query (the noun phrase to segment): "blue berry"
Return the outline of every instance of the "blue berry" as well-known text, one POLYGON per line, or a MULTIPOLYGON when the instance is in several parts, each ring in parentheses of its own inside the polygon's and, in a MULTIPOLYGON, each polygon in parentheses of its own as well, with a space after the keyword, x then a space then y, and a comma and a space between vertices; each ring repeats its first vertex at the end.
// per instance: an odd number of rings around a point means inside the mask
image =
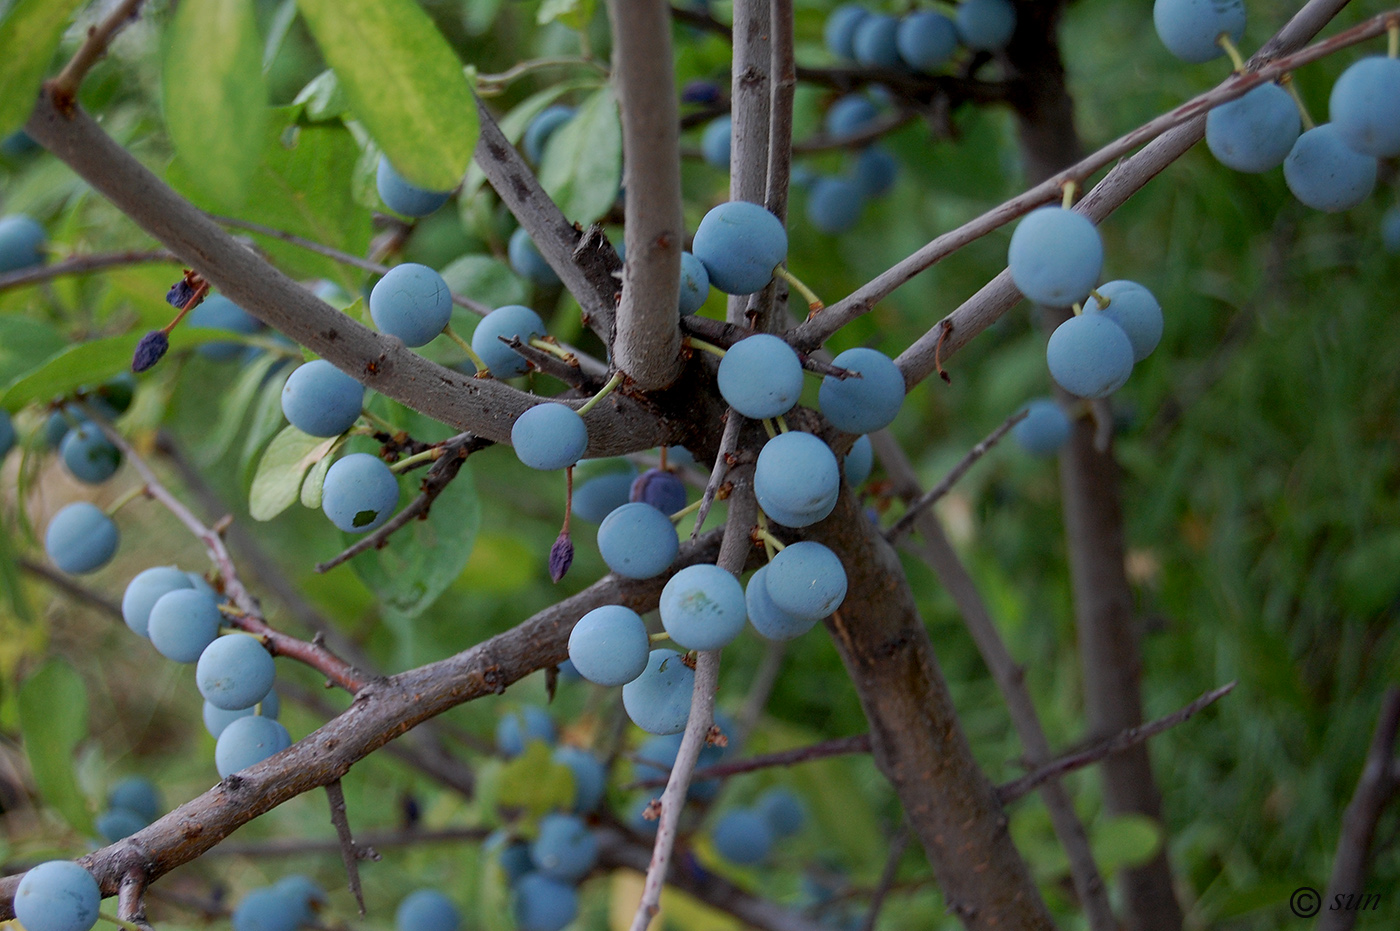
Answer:
POLYGON ((779 435, 764 445, 755 466, 754 487, 758 503, 765 513, 781 524, 791 527, 804 527, 821 520, 832 512, 839 492, 840 472, 834 453, 819 438, 805 432, 787 432, 779 435))
POLYGON ((322 510, 337 528, 347 533, 363 533, 376 529, 388 520, 398 503, 399 489, 397 480, 387 465, 374 455, 354 453, 339 459, 330 466, 323 483, 322 510))
POLYGON ((574 921, 578 912, 578 899, 576 891, 571 885, 551 878, 539 872, 531 872, 521 877, 512 888, 512 911, 518 931, 560 931, 574 921))
POLYGON ((763 288, 772 280, 774 269, 786 259, 788 244, 786 232, 777 217, 760 205, 742 201, 731 201, 719 205, 709 211, 698 226, 691 250, 705 267, 712 285, 728 294, 752 294, 763 288))
POLYGON ((1378 166, 1376 158, 1354 151, 1344 140, 1333 124, 1326 123, 1306 132, 1299 137, 1284 162, 1284 176, 1288 187, 1298 200, 1312 208, 1329 212, 1338 212, 1358 205, 1368 197, 1374 187, 1378 166))
POLYGON ((504 843, 505 833, 497 831, 489 838, 485 846, 489 848, 499 838, 505 845, 500 848, 499 863, 509 886, 513 887, 518 880, 535 869, 529 853, 529 843, 524 841, 515 841, 504 843))
POLYGON ((315 920, 317 912, 329 902, 325 892, 318 884, 308 877, 300 874, 294 874, 281 879, 271 888, 286 898, 290 904, 290 913, 296 915, 300 924, 308 924, 315 920))
POLYGON ((761 419, 777 417, 789 411, 799 400, 803 385, 803 370, 796 352, 782 339, 771 334, 761 333, 740 340, 730 347, 718 366, 717 380, 719 389, 726 402, 746 417, 761 419))
POLYGON ((523 227, 519 227, 512 233, 508 245, 508 255, 511 268, 518 274, 540 287, 547 288, 557 287, 560 283, 558 275, 541 254, 532 239, 523 227))
POLYGON ((889 192, 893 187, 897 179, 899 166, 897 159, 881 146, 873 145, 864 149, 856 159, 854 179, 863 194, 868 198, 880 197, 889 192))
POLYGON ((661 574, 673 563, 679 551, 679 538, 674 526, 668 517, 649 504, 632 502, 615 509, 601 522, 597 537, 600 554, 611 570, 621 576, 633 579, 649 579, 661 574))
POLYGON ((1383 215, 1381 223, 1381 237, 1383 246, 1387 252, 1394 254, 1400 254, 1400 207, 1392 207, 1383 215))
POLYGON ((680 96, 681 103, 709 105, 719 102, 722 98, 722 89, 713 81, 705 79, 694 79, 687 82, 682 88, 680 96))
POLYGON ((420 889, 411 893, 400 902, 395 915, 395 931, 457 931, 461 922, 458 910, 449 898, 439 891, 431 889, 420 889))
POLYGON ((806 205, 806 216, 810 224, 821 232, 831 235, 838 235, 852 229, 859 221, 865 200, 865 194, 858 180, 842 177, 828 176, 817 179, 809 189, 806 205))
POLYGON ((1084 314, 1099 313, 1116 323, 1123 329, 1133 347, 1134 363, 1144 360, 1158 345, 1165 327, 1160 305, 1153 294, 1145 287, 1132 281, 1114 280, 1099 286, 1095 291, 1108 300, 1108 307, 1101 309, 1097 298, 1091 295, 1085 303, 1083 309, 1084 314))
POLYGON ((533 163, 537 165, 543 160, 544 150, 550 136, 565 123, 569 121, 575 114, 574 108, 563 105, 551 105, 537 114, 526 129, 523 139, 523 145, 527 158, 533 163))
POLYGON ((292 371, 281 391, 281 407, 288 421, 299 430, 312 436, 325 437, 338 436, 351 428, 360 417, 365 389, 362 384, 323 358, 304 363, 292 371))
POLYGON ((216 768, 221 778, 251 767, 291 746, 291 738, 286 728, 280 722, 268 717, 252 715, 236 719, 227 725, 216 740, 215 757, 216 768))
POLYGON ((1223 164, 1238 171, 1256 173, 1268 171, 1282 164, 1301 132, 1301 120, 1297 106, 1286 90, 1274 83, 1264 83, 1241 97, 1213 109, 1208 113, 1206 123, 1206 142, 1213 155, 1223 164))
POLYGON ((1386 158, 1400 154, 1400 58, 1368 57, 1355 62, 1335 82, 1330 96, 1329 113, 1331 123, 1346 144, 1359 153, 1378 158, 1386 158))
POLYGON ((550 878, 565 882, 579 882, 596 864, 598 849, 597 838, 580 819, 572 815, 555 813, 547 815, 540 821, 538 835, 531 845, 531 858, 540 873, 550 878))
POLYGON ((1052 378, 1069 393, 1084 398, 1102 398, 1111 394, 1124 384, 1131 373, 1133 364, 1133 351, 1131 342, 1121 327, 1099 314, 1070 317, 1053 332, 1047 344, 1047 361, 1052 378))
POLYGON ((409 347, 418 347, 426 344, 440 334, 450 321, 453 304, 451 292, 443 278, 431 268, 417 263, 403 263, 390 269, 372 289, 369 301, 371 316, 377 328, 383 332, 398 337, 409 347))
POLYGON ((705 128, 701 137, 701 151, 704 161, 711 166, 726 172, 730 167, 732 124, 732 117, 727 114, 718 117, 710 122, 705 128))
POLYGON ((834 55, 847 60, 855 60, 854 40, 857 28, 870 14, 864 7, 857 4, 844 4, 834 9, 828 17, 824 26, 824 41, 826 46, 834 55))
POLYGON ((777 554, 767 567, 766 584, 768 594, 777 608, 790 615, 818 620, 828 616, 841 605, 847 591, 847 578, 840 560, 832 550, 815 541, 801 541, 787 546, 777 554))
POLYGON ((111 477, 120 466, 122 459, 120 451, 112 444, 94 423, 82 423, 68 431, 59 447, 60 455, 69 472, 78 480, 87 484, 101 484, 111 477))
POLYGON ((531 309, 522 305, 507 305, 496 309, 479 321, 473 334, 471 342, 472 348, 484 361, 492 374, 501 379, 522 374, 529 368, 526 360, 500 340, 518 336, 524 343, 545 334, 545 327, 539 316, 531 309))
POLYGON ((252 706, 265 696, 272 687, 275 676, 275 665, 272 656, 257 638, 251 635, 238 633, 217 638, 205 648, 198 660, 196 668, 196 682, 201 695, 212 704, 224 710, 238 710, 252 706))
POLYGON ((953 21, 940 13, 929 11, 911 13, 900 21, 897 36, 897 46, 900 58, 912 69, 932 73, 947 63, 956 50, 958 41, 957 29, 953 21))
MULTIPOLYGON (((669 779, 681 746, 683 734, 674 734, 651 737, 640 746, 634 755, 634 780, 669 779)), ((703 801, 708 801, 717 795, 723 784, 721 780, 711 779, 691 782, 687 792, 687 798, 703 801)), ((717 764, 725 755, 726 749, 718 745, 707 744, 701 748, 696 765, 697 769, 717 764)), ((716 724, 720 724, 720 715, 716 712, 716 724)), ((652 834, 656 823, 651 822, 652 834)))
POLYGON ((0 410, 0 460, 4 457, 15 444, 17 435, 8 411, 0 410))
POLYGON ((774 604, 767 589, 766 580, 769 567, 765 565, 754 573, 745 589, 746 612, 750 623, 761 636, 772 641, 785 641, 794 639, 808 632, 819 622, 817 618, 801 617, 784 612, 774 604))
POLYGON ((852 46, 857 62, 868 67, 896 69, 902 65, 897 46, 899 22, 895 17, 882 14, 869 14, 857 26, 853 37, 852 46))
POLYGON ((14 214, 0 218, 0 275, 44 264, 46 233, 39 223, 25 214, 14 214))
POLYGON ((127 586, 122 599, 121 608, 124 621, 133 632, 143 636, 148 636, 149 615, 154 604, 165 594, 180 589, 189 589, 193 586, 184 573, 173 567, 154 567, 137 574, 127 586))
POLYGON ((690 252, 684 250, 681 255, 679 310, 682 315, 689 315, 698 311, 703 305, 708 297, 710 286, 709 275, 703 263, 690 252))
POLYGON ((210 595, 192 588, 184 588, 169 592, 156 601, 149 614, 148 635, 152 644, 163 656, 181 663, 194 663, 218 635, 222 619, 216 599, 210 595))
POLYGON ((568 646, 569 656, 581 676, 589 681, 606 686, 624 685, 638 676, 645 670, 650 651, 649 637, 643 619, 634 611, 621 605, 606 605, 587 612, 577 623, 570 634, 568 646))
POLYGON ((1072 423, 1057 402, 1049 398, 1040 398, 1029 403, 1027 416, 1012 428, 1012 436, 1026 452, 1038 456, 1050 456, 1055 454, 1071 436, 1072 423))
POLYGON ((806 822, 806 809, 800 798, 791 791, 782 787, 775 787, 764 792, 755 802, 754 808, 762 816, 769 827, 775 839, 781 839, 794 836, 801 832, 806 822))
POLYGON ((118 807, 109 809, 99 814, 94 823, 98 835, 108 843, 115 843, 140 831, 149 824, 149 820, 143 818, 137 813, 128 809, 118 807))
POLYGON ((280 703, 275 689, 269 691, 260 701, 249 707, 231 710, 222 709, 207 701, 203 702, 202 719, 208 733, 217 740, 229 723, 239 718, 258 714, 262 716, 277 719, 280 711, 280 703))
POLYGON ((142 777, 129 777, 114 784, 108 792, 107 801, 109 808, 130 810, 149 824, 161 815, 161 804, 158 790, 150 780, 142 777))
POLYGON ((878 116, 875 105, 866 97, 860 94, 850 94, 837 99, 828 110, 824 119, 825 133, 833 139, 840 140, 854 136, 868 129, 878 116))
POLYGON ((651 651, 646 668, 640 676, 622 687, 624 709, 632 721, 643 730, 658 735, 674 734, 683 731, 689 715, 695 673, 683 661, 682 655, 666 648, 651 651))
POLYGON ((1153 11, 1154 26, 1159 37, 1170 53, 1181 60, 1190 63, 1202 63, 1226 54, 1217 39, 1222 34, 1228 34, 1235 43, 1242 37, 1246 22, 1246 14, 1243 0, 1155 0, 1153 11))
POLYGON ((616 508, 628 503, 630 489, 636 475, 635 467, 621 459, 624 468, 587 479, 575 488, 572 500, 573 515, 598 524, 616 508))
POLYGON ((231 915, 232 931, 294 931, 302 924, 301 915, 285 893, 274 886, 251 890, 236 906, 231 915))
POLYGON ((958 5, 955 16, 957 31, 964 45, 976 51, 1000 51, 1009 43, 1015 32, 1016 22, 1015 7, 1007 0, 965 0, 958 5))
POLYGON ((97 881, 87 870, 73 861, 57 860, 41 863, 25 873, 15 890, 13 904, 15 916, 27 931, 91 931, 98 919, 101 894, 97 881))
POLYGON ((902 406, 905 394, 905 382, 903 376, 890 358, 877 350, 859 347, 842 352, 834 358, 832 364, 860 375, 843 379, 833 376, 824 376, 819 392, 819 403, 822 412, 836 428, 849 433, 866 434, 883 428, 892 423, 902 406))
MULTIPOLYGON (((191 328, 199 328, 224 330, 243 335, 257 334, 263 327, 262 322, 222 295, 212 295, 204 299, 186 318, 185 325, 191 328)), ((199 354, 207 359, 218 362, 236 361, 240 357, 245 347, 242 342, 209 342, 198 347, 199 354)))
POLYGON ((498 721, 495 733, 496 749, 505 757, 512 758, 524 752, 529 741, 538 740, 552 747, 557 738, 554 722, 546 711, 534 706, 525 706, 521 710, 505 713, 498 721))
POLYGON ((560 469, 575 465, 583 455, 588 443, 588 433, 582 417, 572 408, 558 402, 548 402, 529 408, 519 416, 512 427, 511 436, 512 444, 520 461, 531 468, 548 471, 560 469))
POLYGON ((760 864, 767 859, 771 851, 773 840, 772 831, 761 814, 747 809, 731 809, 719 817, 711 831, 711 840, 717 853, 734 864, 747 866, 760 864))
POLYGON ((1057 206, 1045 206, 1032 211, 1019 222, 1012 236, 1008 252, 1008 265, 1014 282, 1024 295, 1033 301, 1050 306, 1064 307, 1083 300, 1099 279, 1103 262, 1103 244, 1098 230, 1085 215, 1057 206))
POLYGON ((629 500, 649 504, 668 516, 677 513, 686 507, 687 493, 684 483, 672 472, 657 468, 648 470, 637 477, 631 484, 628 496, 629 500))
POLYGON ((59 510, 50 521, 45 534, 45 549, 48 556, 57 568, 66 573, 79 574, 95 571, 105 565, 115 553, 119 542, 117 525, 100 509, 88 502, 74 502, 59 510))
POLYGON ((689 650, 715 650, 727 645, 742 632, 746 617, 743 588, 733 574, 715 565, 697 564, 680 569, 666 584, 660 598, 659 609, 663 626, 675 643, 689 650))
POLYGON ((584 814, 594 810, 603 802, 606 786, 606 771, 602 763, 597 757, 585 750, 570 746, 561 746, 556 748, 552 756, 553 762, 565 764, 570 770, 574 779, 575 795, 572 810, 575 814, 584 814))
POLYGON ((855 441, 843 462, 843 474, 847 483, 854 488, 864 483, 869 476, 873 466, 873 449, 868 435, 862 435, 855 441))
POLYGON ((442 192, 426 190, 411 184, 399 175, 387 158, 381 155, 376 174, 376 185, 380 198, 391 210, 408 217, 425 217, 443 206, 451 196, 451 191, 442 192))

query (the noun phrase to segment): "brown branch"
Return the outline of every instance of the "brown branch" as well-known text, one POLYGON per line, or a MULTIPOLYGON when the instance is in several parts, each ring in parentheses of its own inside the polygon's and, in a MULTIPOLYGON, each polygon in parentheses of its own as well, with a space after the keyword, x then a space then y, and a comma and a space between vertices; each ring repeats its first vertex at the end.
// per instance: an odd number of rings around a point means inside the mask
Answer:
MULTIPOLYGON (((861 734, 852 736, 837 738, 793 749, 754 756, 730 762, 716 764, 698 769, 694 772, 694 779, 698 781, 727 778, 736 775, 774 767, 784 767, 840 755, 863 754, 871 752, 870 734, 861 734)), ((625 788, 629 790, 665 785, 665 780, 660 778, 638 780, 625 788)))
POLYGON ((121 878, 118 896, 118 908, 117 917, 125 921, 129 921, 143 928, 149 927, 146 921, 145 902, 146 882, 144 874, 138 869, 133 869, 121 878))
POLYGON ((349 826, 345 799, 341 781, 337 779, 325 785, 331 820, 336 832, 339 850, 347 873, 349 889, 354 897, 361 917, 365 917, 366 912, 359 872, 358 863, 360 859, 379 860, 380 856, 373 848, 355 842, 349 826))
POLYGON ((56 98, 71 105, 87 72, 103 57, 116 34, 137 17, 143 0, 122 0, 107 16, 102 22, 89 28, 86 39, 58 76, 49 83, 56 98))
MULTIPOLYGON (((339 852, 343 847, 339 837, 329 838, 282 837, 248 842, 228 841, 211 850, 206 856, 211 857, 244 856, 256 859, 283 857, 297 857, 312 854, 339 852)), ((371 832, 361 833, 357 846, 361 848, 387 849, 397 847, 413 847, 432 844, 474 843, 487 839, 494 829, 481 827, 460 827, 435 830, 411 830, 371 832)))
POLYGON ((730 407, 725 414, 724 426, 715 462, 702 494, 691 535, 691 539, 697 538, 729 470, 732 466, 744 417, 730 407))
POLYGON ((772 39, 771 90, 768 137, 769 144, 765 200, 766 208, 786 224, 793 149, 793 113, 795 89, 797 80, 794 53, 794 13, 792 0, 770 0, 770 25, 772 39))
MULTIPOLYGON (((770 144, 771 69, 773 57, 771 49, 771 21, 768 0, 735 0, 732 13, 731 117, 730 200, 762 204, 765 198, 770 144)), ((746 322, 746 312, 754 301, 763 302, 763 296, 738 295, 727 298, 727 320, 731 323, 746 322)), ((771 283, 763 292, 771 296, 771 283)))
POLYGON ((877 919, 884 902, 893 885, 897 875, 899 863, 911 837, 907 823, 902 823, 891 843, 888 855, 880 877, 872 894, 870 903, 861 926, 861 931, 874 931, 877 919))
POLYGON ((66 575, 55 570, 46 564, 33 561, 25 557, 21 557, 16 560, 18 566, 22 571, 41 579, 56 590, 60 591, 78 601, 116 618, 121 619, 122 615, 119 603, 75 581, 66 575))
POLYGON ((179 264, 179 258, 165 250, 151 250, 141 251, 126 251, 72 255, 54 264, 23 269, 0 275, 0 291, 35 284, 65 276, 84 274, 109 268, 151 263, 166 263, 179 264))

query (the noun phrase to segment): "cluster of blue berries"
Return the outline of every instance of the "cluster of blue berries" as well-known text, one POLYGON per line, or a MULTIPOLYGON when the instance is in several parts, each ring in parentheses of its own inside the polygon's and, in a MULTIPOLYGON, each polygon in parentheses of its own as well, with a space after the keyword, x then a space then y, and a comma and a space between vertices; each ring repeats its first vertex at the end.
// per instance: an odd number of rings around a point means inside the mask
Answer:
POLYGON ((231 917, 233 931, 292 931, 313 925, 328 902, 328 897, 318 884, 305 875, 295 874, 283 878, 273 885, 250 890, 233 910, 231 917))
POLYGON ((719 815, 710 831, 710 840, 716 853, 735 865, 753 867, 762 865, 768 861, 775 842, 795 836, 802 831, 806 823, 806 808, 800 799, 788 789, 776 786, 759 796, 752 807, 731 808, 719 815))
POLYGON ((834 9, 826 21, 823 37, 828 50, 837 57, 870 67, 933 72, 945 66, 953 57, 959 44, 976 52, 995 52, 1005 48, 1014 34, 1016 23, 1015 7, 1007 0, 965 0, 959 4, 952 18, 931 10, 914 11, 900 18, 870 11, 857 4, 844 4, 834 9))
POLYGON ((113 843, 142 829, 161 815, 160 795, 154 784, 142 777, 131 777, 117 782, 108 792, 105 809, 96 817, 95 826, 99 835, 109 843, 113 843))

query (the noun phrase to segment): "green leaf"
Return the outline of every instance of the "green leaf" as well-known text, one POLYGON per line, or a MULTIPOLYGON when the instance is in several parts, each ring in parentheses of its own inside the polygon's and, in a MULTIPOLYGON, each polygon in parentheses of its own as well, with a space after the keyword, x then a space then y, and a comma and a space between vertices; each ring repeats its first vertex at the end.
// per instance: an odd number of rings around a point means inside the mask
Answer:
MULTIPOLYGON (((597 88, 601 82, 597 79, 578 79, 554 84, 525 99, 498 121, 498 126, 504 136, 513 144, 518 144, 531 121, 547 107, 568 92, 582 88, 597 88)), ((485 174, 474 160, 467 171, 459 197, 459 203, 464 211, 470 205, 476 192, 486 180, 485 174)))
MULTIPOLYGON (((480 502, 468 465, 464 465, 458 475, 433 503, 426 520, 414 520, 390 536, 385 546, 359 555, 350 562, 365 584, 376 593, 386 611, 413 618, 425 611, 461 573, 471 553, 481 518, 480 502)), ((359 537, 346 535, 347 542, 352 542, 359 537)))
POLYGON ((0 383, 7 383, 21 377, 42 364, 44 360, 61 351, 68 345, 68 341, 56 330, 46 323, 19 316, 2 316, 0 320, 0 383))
POLYGON ((232 386, 223 394, 219 407, 219 414, 213 432, 205 439, 195 457, 205 465, 213 463, 225 454, 237 437, 256 394, 274 365, 284 361, 284 357, 271 353, 263 353, 249 364, 242 367, 232 386))
POLYGON ((251 0, 181 0, 167 35, 162 70, 162 93, 165 122, 178 159, 197 186, 224 206, 237 207, 245 201, 258 166, 267 116, 267 88, 263 70, 263 49, 251 0))
POLYGON ((33 109, 45 74, 58 48, 72 13, 80 4, 80 0, 17 0, 0 21, 0 86, 5 90, 0 96, 0 137, 6 136, 23 126, 33 109))
POLYGON ((338 119, 349 110, 349 103, 333 70, 328 69, 319 74, 303 87, 293 102, 293 106, 301 106, 303 115, 309 120, 316 122, 338 119))
POLYGON ((617 104, 611 88, 605 87, 592 94, 579 109, 575 117, 551 135, 546 147, 539 175, 541 185, 570 220, 586 225, 603 216, 615 202, 620 188, 622 167, 622 133, 617 104))
POLYGON ((546 25, 556 20, 574 30, 583 30, 588 26, 592 19, 596 6, 594 0, 544 0, 537 14, 537 25, 546 25))
POLYGON ((298 500, 303 478, 308 469, 327 455, 339 437, 323 438, 311 436, 289 425, 276 436, 263 454, 253 480, 249 501, 250 514, 255 520, 264 521, 271 520, 298 500))
POLYGON ((510 304, 524 304, 529 296, 520 278, 504 263, 487 255, 465 255, 443 268, 441 274, 453 293, 460 294, 494 307, 510 304))
POLYGON ((1163 838, 1163 833, 1157 821, 1145 815, 1137 814, 1125 814, 1105 819, 1093 829, 1091 844, 1095 857, 1104 873, 1113 873, 1121 869, 1142 866, 1155 856, 1163 838))
POLYGON ((250 483, 253 470, 263 450, 284 426, 284 418, 281 407, 281 391, 291 370, 290 368, 282 372, 276 373, 264 384, 251 407, 248 428, 239 458, 239 473, 245 482, 250 483))
POLYGON ((433 191, 456 188, 471 160, 479 132, 475 100, 458 58, 425 11, 413 0, 297 0, 304 18, 324 57, 336 73, 352 109, 384 151, 397 171, 410 183, 433 191))
POLYGON ((320 509, 322 502, 323 488, 325 477, 334 459, 333 455, 326 455, 310 468, 301 487, 300 500, 303 506, 312 509, 320 509))
POLYGON ((36 785, 45 801, 65 817, 71 826, 87 836, 93 833, 92 820, 85 799, 78 786, 73 758, 76 747, 87 735, 88 702, 83 680, 73 668, 60 660, 50 660, 29 677, 20 688, 18 701, 21 733, 36 785))
POLYGON ((24 621, 32 620, 33 614, 24 592, 17 561, 17 555, 8 522, 0 520, 0 590, 14 615, 24 621))
POLYGON ((501 769, 496 787, 495 802, 498 807, 509 809, 523 809, 533 819, 537 819, 554 810, 569 808, 574 802, 575 788, 572 772, 567 765, 552 761, 552 749, 543 741, 533 740, 528 743, 523 753, 504 765, 501 769))

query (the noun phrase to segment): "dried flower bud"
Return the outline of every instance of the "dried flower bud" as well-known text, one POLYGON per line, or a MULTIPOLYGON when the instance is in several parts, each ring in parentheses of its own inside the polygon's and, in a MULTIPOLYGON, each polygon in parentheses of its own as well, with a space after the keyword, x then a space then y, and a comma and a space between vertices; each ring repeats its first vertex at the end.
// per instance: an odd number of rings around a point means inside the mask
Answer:
POLYGON ((169 288, 166 297, 166 301, 177 309, 183 308, 190 300, 194 296, 195 290, 187 278, 182 278, 169 288))
POLYGON ((574 555, 574 547, 567 531, 562 531, 551 548, 549 556, 549 570, 553 582, 558 583, 568 571, 572 563, 574 555))
POLYGON ((169 346, 169 340, 167 334, 160 330, 148 332, 139 342, 134 352, 131 367, 132 372, 141 373, 153 367, 167 353, 169 346))

